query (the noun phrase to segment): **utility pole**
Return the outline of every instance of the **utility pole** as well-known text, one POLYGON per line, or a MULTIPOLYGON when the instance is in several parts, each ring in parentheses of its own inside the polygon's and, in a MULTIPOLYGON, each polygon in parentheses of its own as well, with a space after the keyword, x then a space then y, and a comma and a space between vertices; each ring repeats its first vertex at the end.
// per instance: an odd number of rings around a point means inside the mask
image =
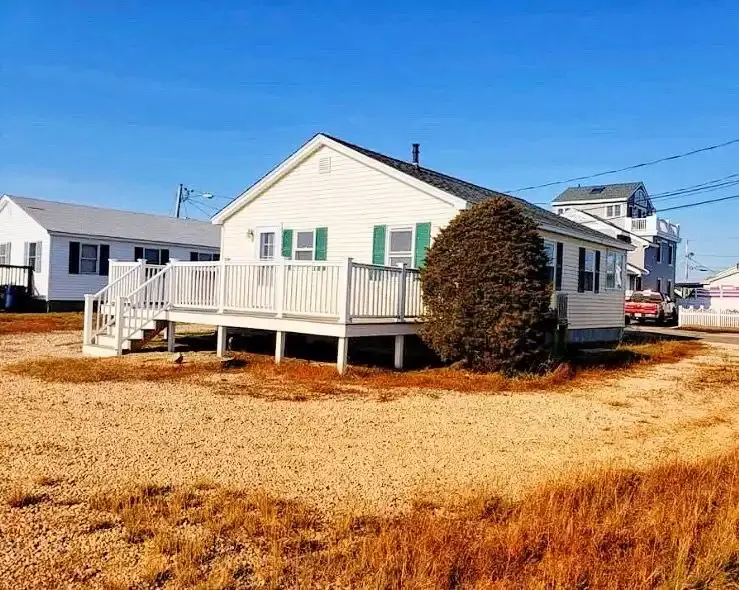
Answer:
POLYGON ((181 205, 184 191, 184 187, 181 182, 178 186, 176 199, 175 212, 175 217, 178 218, 180 217, 181 205))
POLYGON ((687 238, 685 241, 685 282, 687 283, 689 280, 689 262, 690 258, 689 245, 689 241, 687 238))

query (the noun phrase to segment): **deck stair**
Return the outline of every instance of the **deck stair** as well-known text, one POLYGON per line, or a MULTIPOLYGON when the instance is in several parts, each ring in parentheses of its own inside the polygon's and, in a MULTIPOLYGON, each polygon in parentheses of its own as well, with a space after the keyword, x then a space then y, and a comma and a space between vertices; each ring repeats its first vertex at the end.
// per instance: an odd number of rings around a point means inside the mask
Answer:
POLYGON ((141 260, 100 291, 85 298, 85 310, 83 344, 83 353, 92 356, 118 356, 126 352, 139 350, 159 334, 167 328, 168 323, 164 317, 170 305, 168 294, 168 281, 169 265, 152 269, 141 260))

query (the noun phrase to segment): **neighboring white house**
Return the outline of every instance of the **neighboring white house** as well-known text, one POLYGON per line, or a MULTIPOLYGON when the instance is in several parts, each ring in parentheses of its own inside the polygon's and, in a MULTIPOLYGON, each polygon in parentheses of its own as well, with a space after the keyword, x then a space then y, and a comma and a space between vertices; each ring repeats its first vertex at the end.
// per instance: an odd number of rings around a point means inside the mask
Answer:
POLYGON ((32 266, 34 270, 34 295, 45 302, 48 310, 80 309, 83 303, 85 294, 98 291, 108 283, 109 260, 132 261, 145 258, 150 264, 163 265, 171 259, 196 260, 217 260, 220 243, 220 233, 218 228, 207 222, 177 219, 169 217, 5 195, 0 198, 0 265, 32 266))
POLYGON ((688 289, 686 295, 681 301, 681 305, 688 307, 703 307, 715 311, 734 311, 739 312, 739 263, 705 279, 701 288, 688 289))
MULTIPOLYGON (((246 191, 214 217, 213 222, 222 225, 222 255, 226 261, 266 261, 281 258, 299 260, 339 260, 350 257, 359 262, 393 266, 404 263, 413 268, 419 267, 434 236, 461 210, 494 196, 509 196, 423 167, 419 164, 396 159, 320 133, 246 191)), ((624 325, 625 257, 631 245, 551 212, 517 199, 537 221, 550 256, 550 272, 557 291, 568 294, 568 337, 571 342, 611 341, 619 338, 624 325)))

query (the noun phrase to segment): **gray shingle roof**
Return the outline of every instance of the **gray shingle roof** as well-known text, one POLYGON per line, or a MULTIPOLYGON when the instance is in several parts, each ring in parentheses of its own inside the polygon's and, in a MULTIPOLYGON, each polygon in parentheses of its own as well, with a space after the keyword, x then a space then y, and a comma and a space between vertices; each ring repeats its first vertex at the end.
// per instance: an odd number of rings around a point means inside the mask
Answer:
POLYGON ((323 135, 345 146, 391 167, 443 191, 458 197, 472 204, 478 203, 493 197, 502 197, 511 199, 522 205, 539 224, 545 224, 555 230, 559 229, 565 232, 576 232, 582 235, 587 236, 600 243, 612 243, 624 244, 603 233, 568 219, 516 197, 480 186, 422 167, 364 148, 329 135, 323 135))
POLYGON ((11 200, 49 232, 125 239, 146 242, 157 242, 218 248, 220 244, 220 227, 204 221, 176 219, 171 217, 118 210, 105 208, 6 195, 11 200))
POLYGON ((624 183, 604 185, 598 185, 579 187, 569 187, 553 200, 554 203, 571 202, 603 201, 620 200, 627 200, 642 184, 640 181, 633 183, 624 183))

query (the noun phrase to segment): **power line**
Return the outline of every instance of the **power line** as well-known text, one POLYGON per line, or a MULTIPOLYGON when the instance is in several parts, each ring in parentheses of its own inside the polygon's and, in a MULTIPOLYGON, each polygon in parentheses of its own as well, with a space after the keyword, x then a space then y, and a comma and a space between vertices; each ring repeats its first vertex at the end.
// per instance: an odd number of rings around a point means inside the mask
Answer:
POLYGON ((701 183, 667 191, 652 194, 649 198, 656 198, 661 196, 666 195, 674 194, 678 192, 687 191, 692 189, 696 189, 724 181, 739 177, 739 173, 735 173, 720 178, 711 180, 701 183))
POLYGON ((707 200, 694 203, 685 204, 658 210, 662 212, 680 209, 694 207, 702 205, 720 202, 739 198, 739 194, 725 197, 714 199, 707 200))
POLYGON ((616 169, 609 170, 593 174, 561 180, 549 182, 537 185, 526 186, 506 192, 518 192, 553 186, 595 178, 641 168, 694 155, 700 153, 717 149, 734 144, 739 143, 739 137, 725 142, 704 147, 687 152, 673 155, 616 169))

